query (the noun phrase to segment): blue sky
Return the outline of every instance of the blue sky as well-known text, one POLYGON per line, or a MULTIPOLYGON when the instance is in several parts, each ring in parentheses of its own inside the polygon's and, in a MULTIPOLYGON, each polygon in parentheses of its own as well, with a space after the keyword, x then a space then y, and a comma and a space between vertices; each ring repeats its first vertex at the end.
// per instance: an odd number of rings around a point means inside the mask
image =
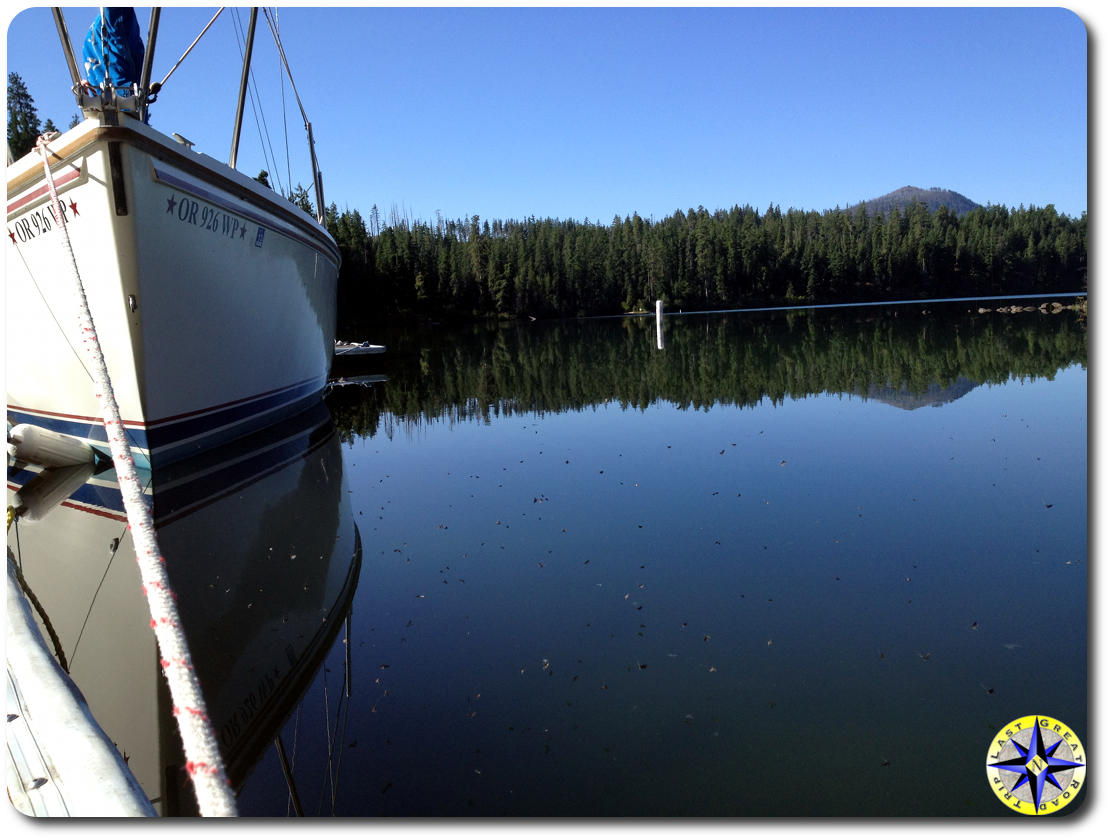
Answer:
MULTIPOLYGON (((1077 217, 1088 203, 1087 33, 1079 16, 1064 9, 1012 8, 553 8, 284 8, 279 15, 283 43, 316 137, 327 200, 368 213, 374 203, 384 215, 394 205, 419 218, 478 216, 485 218, 556 217, 608 221, 634 212, 660 218, 679 208, 777 205, 819 210, 856 203, 906 185, 950 188, 982 203, 1046 205, 1077 217)), ((171 78, 153 110, 154 127, 188 136, 197 149, 227 160, 241 66, 231 10, 227 10, 171 78)), ((291 181, 309 183, 304 129, 287 84, 283 118, 278 60, 269 31, 260 23, 254 66, 277 165, 267 160, 248 104, 239 167, 253 176, 264 167, 288 185, 284 124, 289 128, 291 181)), ((43 117, 65 127, 76 111, 52 18, 45 7, 16 13, 7 30, 7 66, 25 79, 43 117)), ((153 74, 160 80, 215 12, 214 8, 165 8, 153 74)), ((77 51, 96 9, 73 8, 66 15, 77 51)), ((150 9, 139 8, 144 33, 150 9)))

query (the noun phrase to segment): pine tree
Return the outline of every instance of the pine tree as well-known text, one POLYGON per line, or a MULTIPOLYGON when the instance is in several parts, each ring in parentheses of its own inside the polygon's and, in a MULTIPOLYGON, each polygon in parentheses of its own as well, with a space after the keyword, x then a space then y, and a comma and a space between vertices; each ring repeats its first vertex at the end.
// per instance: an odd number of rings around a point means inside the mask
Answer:
POLYGON ((14 72, 9 72, 7 91, 7 137, 13 159, 18 160, 32 150, 40 132, 40 123, 33 99, 20 76, 14 72))
POLYGON ((315 217, 316 213, 314 207, 307 190, 302 184, 298 183, 289 196, 290 201, 311 216, 315 217))

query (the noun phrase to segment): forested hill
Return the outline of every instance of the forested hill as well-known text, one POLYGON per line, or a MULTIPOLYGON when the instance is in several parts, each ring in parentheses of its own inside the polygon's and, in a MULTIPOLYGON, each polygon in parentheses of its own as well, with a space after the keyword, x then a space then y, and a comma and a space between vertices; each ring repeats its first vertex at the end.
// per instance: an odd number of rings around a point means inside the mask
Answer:
POLYGON ((980 205, 963 195, 954 191, 935 187, 924 189, 912 186, 906 186, 887 194, 862 203, 869 214, 885 213, 897 208, 902 213, 906 208, 916 202, 921 202, 930 213, 935 213, 942 206, 958 216, 963 216, 980 205))
POLYGON ((1058 213, 1053 206, 1011 209, 997 204, 973 209, 961 216, 944 206, 934 211, 919 202, 872 215, 864 206, 840 213, 733 206, 731 210, 682 209, 658 221, 634 214, 605 223, 557 219, 416 221, 395 216, 385 225, 374 206, 368 221, 355 210, 328 209, 326 222, 344 253, 339 286, 340 336, 360 340, 373 336, 372 325, 402 318, 538 318, 610 315, 653 308, 657 299, 669 310, 706 310, 796 304, 1029 294, 1067 294, 1087 289, 1087 214, 1077 219, 1058 213))

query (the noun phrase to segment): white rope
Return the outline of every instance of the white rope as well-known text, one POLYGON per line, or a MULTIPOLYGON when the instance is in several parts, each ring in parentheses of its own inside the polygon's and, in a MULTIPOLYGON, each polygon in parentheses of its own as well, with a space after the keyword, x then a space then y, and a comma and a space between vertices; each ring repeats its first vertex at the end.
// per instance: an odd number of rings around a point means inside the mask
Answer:
POLYGON ((79 322, 83 342, 92 360, 96 395, 100 405, 126 512, 136 551, 136 556, 161 656, 160 662, 168 681, 176 718, 186 757, 186 770, 193 781, 200 812, 204 816, 237 816, 234 794, 229 784, 179 620, 175 600, 158 545, 150 513, 146 505, 89 307, 50 168, 47 142, 40 136, 37 145, 42 155, 55 218, 61 231, 61 242, 69 260, 79 306, 79 322))

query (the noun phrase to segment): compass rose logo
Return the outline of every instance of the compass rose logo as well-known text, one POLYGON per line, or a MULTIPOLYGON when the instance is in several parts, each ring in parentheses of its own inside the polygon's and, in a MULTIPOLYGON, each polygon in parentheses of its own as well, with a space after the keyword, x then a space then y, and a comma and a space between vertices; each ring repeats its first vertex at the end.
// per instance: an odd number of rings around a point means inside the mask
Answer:
POLYGON ((1029 715, 1012 721, 996 735, 988 752, 986 767, 988 778, 999 800, 1017 812, 1032 815, 1043 815, 1055 812, 1070 803, 1082 786, 1086 773, 1085 751, 1078 737, 1062 722, 1046 716, 1029 715))

